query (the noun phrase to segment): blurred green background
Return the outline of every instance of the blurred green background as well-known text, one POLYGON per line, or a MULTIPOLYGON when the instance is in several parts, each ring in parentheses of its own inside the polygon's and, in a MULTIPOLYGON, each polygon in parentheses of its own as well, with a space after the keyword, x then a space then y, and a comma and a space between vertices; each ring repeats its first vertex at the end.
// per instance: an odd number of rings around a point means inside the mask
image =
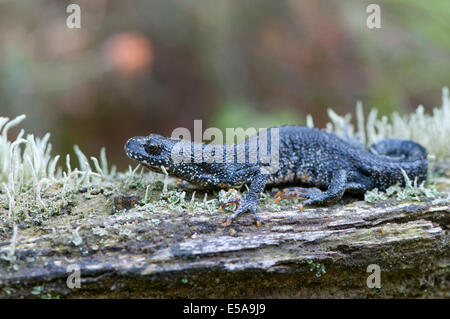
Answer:
POLYGON ((306 114, 312 114, 316 126, 321 127, 328 121, 325 109, 330 108, 341 114, 353 111, 357 100, 362 100, 366 108, 377 107, 383 115, 393 111, 410 112, 422 103, 427 110, 440 104, 442 86, 450 86, 450 1, 399 0, 395 1, 241 0, 134 0, 83 0, 72 1, 50 0, 0 0, 0 116, 14 117, 24 112, 29 117, 23 125, 27 132, 41 136, 48 131, 52 133, 51 140, 56 154, 72 153, 72 144, 78 144, 87 155, 97 155, 101 146, 106 146, 109 159, 123 168, 129 162, 123 152, 123 145, 128 137, 153 133, 169 135, 175 127, 193 128, 194 119, 203 119, 203 127, 265 127, 281 124, 304 124, 306 114), (366 6, 375 2, 381 6, 381 29, 368 29, 366 6), (68 29, 66 8, 71 2, 81 6, 81 29, 68 29))

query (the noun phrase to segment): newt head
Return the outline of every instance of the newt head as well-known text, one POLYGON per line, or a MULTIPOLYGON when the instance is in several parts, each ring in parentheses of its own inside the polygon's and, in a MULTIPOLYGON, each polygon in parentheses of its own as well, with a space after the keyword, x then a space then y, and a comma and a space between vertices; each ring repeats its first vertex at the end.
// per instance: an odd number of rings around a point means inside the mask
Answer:
MULTIPOLYGON (((226 188, 232 186, 241 185, 252 179, 256 171, 256 166, 253 164, 247 164, 205 161, 204 157, 210 155, 211 152, 217 151, 214 147, 208 148, 206 153, 203 152, 207 147, 206 145, 181 139, 168 138, 155 134, 147 136, 137 136, 129 139, 125 144, 124 149, 127 156, 132 159, 151 170, 158 173, 167 173, 171 176, 180 178, 191 183, 204 187, 222 187, 226 188), (164 167, 165 171, 161 168, 164 167)), ((224 149, 219 148, 221 152, 224 149)))
POLYGON ((130 138, 125 144, 124 149, 127 156, 154 171, 162 173, 161 166, 168 167, 172 167, 171 152, 172 148, 179 140, 170 139, 156 134, 152 134, 148 136, 138 136, 130 138))

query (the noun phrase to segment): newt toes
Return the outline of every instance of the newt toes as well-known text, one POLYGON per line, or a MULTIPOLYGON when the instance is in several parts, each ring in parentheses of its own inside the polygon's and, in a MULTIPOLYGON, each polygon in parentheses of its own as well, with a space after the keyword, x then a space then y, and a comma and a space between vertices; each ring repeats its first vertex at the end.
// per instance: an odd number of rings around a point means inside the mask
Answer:
POLYGON ((229 224, 242 213, 249 212, 254 214, 257 226, 261 224, 257 211, 260 195, 266 187, 273 187, 287 184, 303 186, 299 188, 289 189, 276 195, 278 201, 291 196, 300 196, 306 199, 299 208, 310 205, 324 205, 338 201, 346 193, 363 194, 367 191, 377 188, 382 191, 397 183, 404 185, 403 169, 411 180, 417 179, 419 183, 426 179, 428 163, 426 150, 419 144, 408 140, 386 139, 374 144, 368 150, 335 135, 318 129, 299 126, 283 126, 267 129, 264 136, 261 132, 240 143, 232 145, 219 145, 201 144, 179 139, 173 139, 154 134, 130 138, 124 146, 127 156, 154 171, 161 173, 163 166, 169 175, 208 189, 215 188, 233 188, 245 184, 249 185, 248 195, 242 200, 235 198, 230 201, 236 204, 240 203, 233 215, 228 217, 225 224, 229 224), (258 143, 263 137, 278 141, 278 145, 264 149, 269 158, 277 160, 276 166, 271 165, 261 156, 253 156, 263 150, 258 143), (227 157, 225 150, 230 148, 238 155, 245 155, 243 161, 237 156, 227 157), (200 155, 194 150, 201 150, 200 155), (314 187, 309 189, 303 187, 314 187))
POLYGON ((219 206, 219 211, 222 212, 224 208, 230 205, 235 204, 237 209, 238 208, 241 206, 242 202, 242 198, 238 191, 236 191, 235 189, 231 189, 227 192, 230 193, 231 193, 235 196, 219 206))

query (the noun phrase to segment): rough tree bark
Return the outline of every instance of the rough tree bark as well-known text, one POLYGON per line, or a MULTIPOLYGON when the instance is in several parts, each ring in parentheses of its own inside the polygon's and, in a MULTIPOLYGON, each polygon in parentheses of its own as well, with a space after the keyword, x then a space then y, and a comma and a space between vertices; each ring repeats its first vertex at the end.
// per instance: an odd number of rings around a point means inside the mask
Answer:
MULTIPOLYGON (((52 225, 54 232, 41 235, 24 231, 17 237, 15 254, 20 262, 15 266, 2 261, 0 268, 0 297, 7 297, 174 297, 246 297, 303 298, 322 297, 449 297, 449 257, 447 228, 449 220, 450 202, 449 198, 417 203, 404 203, 391 206, 383 204, 371 205, 361 201, 327 208, 306 209, 302 211, 261 212, 263 226, 257 228, 251 215, 244 215, 229 227, 220 226, 224 217, 221 213, 201 214, 178 213, 166 216, 157 226, 150 229, 149 219, 140 215, 133 220, 125 218, 126 214, 105 214, 76 221, 65 219, 52 225), (128 237, 119 241, 105 241, 95 247, 83 233, 83 225, 93 229, 117 229, 126 223, 131 233, 143 234, 143 238, 128 237), (381 288, 367 288, 367 279, 371 273, 366 271, 370 264, 379 265, 381 272, 381 288), (67 279, 73 270, 68 271, 68 265, 79 265, 81 277, 81 288, 68 289, 67 279), (76 227, 78 231, 71 230, 72 244, 61 249, 55 242, 54 233, 76 227), (76 241, 76 236, 80 236, 81 243, 76 241)), ((11 249, 11 242, 0 242, 0 249, 4 251, 11 249)), ((88 206, 97 203, 87 201, 88 206)))

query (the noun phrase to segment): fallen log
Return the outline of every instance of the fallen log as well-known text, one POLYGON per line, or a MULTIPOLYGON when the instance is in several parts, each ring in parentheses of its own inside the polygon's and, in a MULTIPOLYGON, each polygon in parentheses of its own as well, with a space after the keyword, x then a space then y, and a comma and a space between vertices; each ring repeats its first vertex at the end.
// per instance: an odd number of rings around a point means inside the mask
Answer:
POLYGON ((449 272, 448 227, 450 207, 450 198, 441 198, 426 202, 409 202, 392 205, 382 204, 375 205, 360 201, 323 208, 312 208, 302 210, 261 211, 260 215, 264 222, 261 227, 256 227, 250 214, 241 217, 229 227, 222 226, 224 215, 216 211, 205 215, 189 211, 179 211, 166 214, 141 210, 118 213, 104 212, 112 200, 99 196, 77 204, 72 213, 52 218, 37 234, 35 229, 21 229, 14 240, 0 242, 0 252, 6 257, 14 247, 15 262, 0 261, 0 297, 77 297, 94 297, 98 298, 127 297, 251 298, 408 297, 449 297, 449 272), (95 214, 87 209, 94 207, 95 214))

